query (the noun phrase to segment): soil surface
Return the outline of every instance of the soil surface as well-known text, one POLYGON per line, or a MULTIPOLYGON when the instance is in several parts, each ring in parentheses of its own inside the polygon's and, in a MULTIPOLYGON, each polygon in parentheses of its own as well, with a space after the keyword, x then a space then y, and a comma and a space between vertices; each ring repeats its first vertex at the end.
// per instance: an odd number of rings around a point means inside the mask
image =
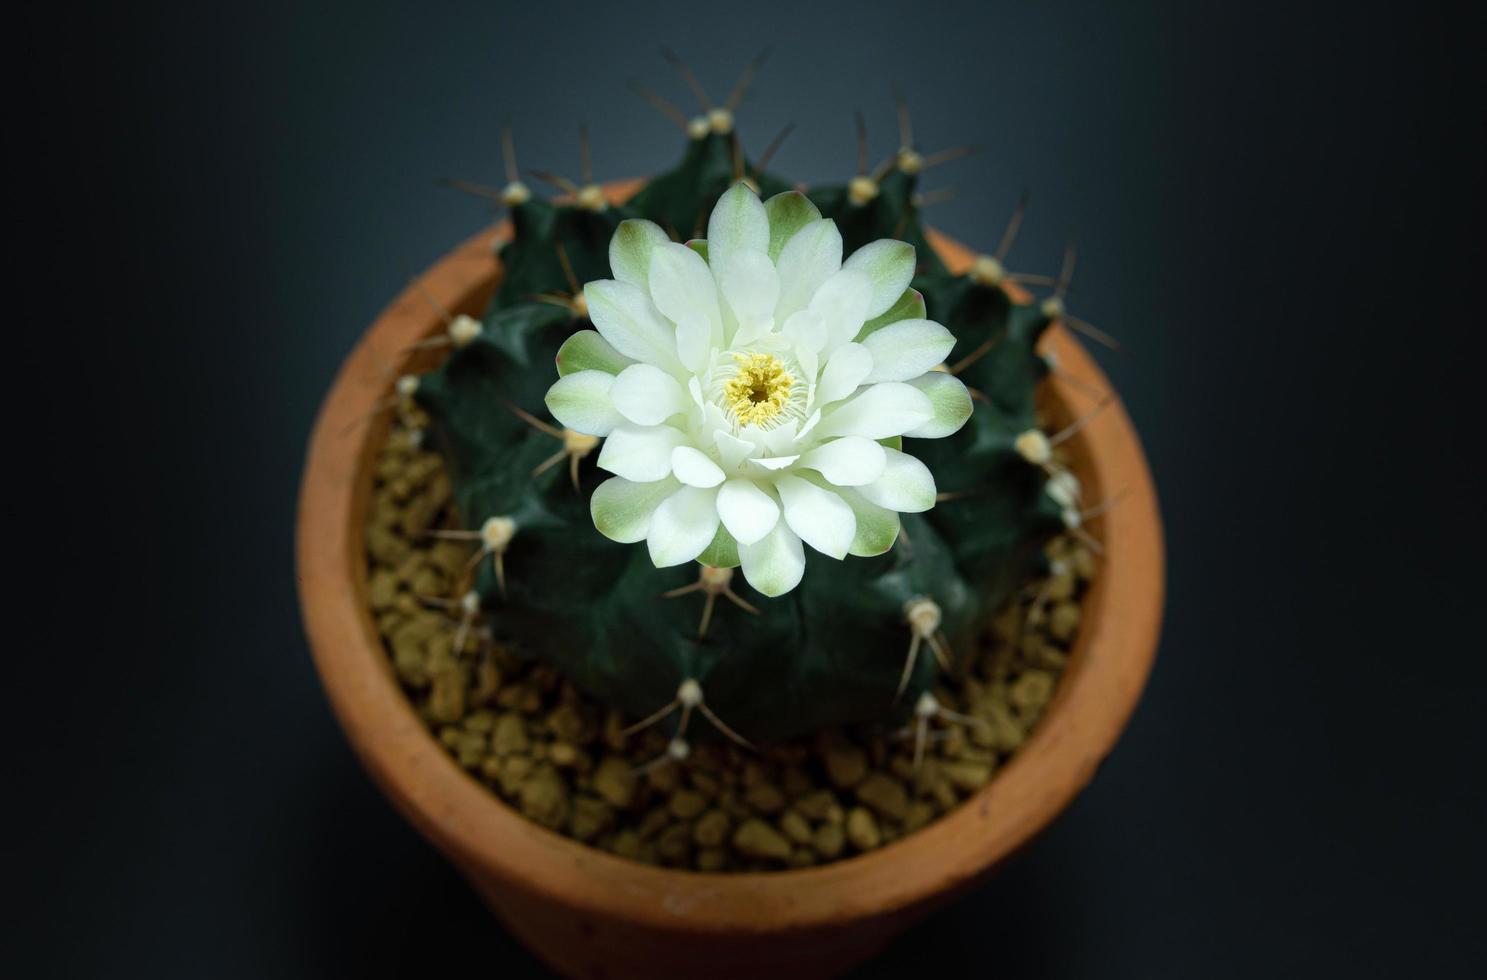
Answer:
POLYGON ((1002 610, 988 636, 933 688, 942 711, 893 732, 869 725, 746 750, 725 741, 696 743, 684 763, 666 758, 666 735, 656 726, 628 736, 621 733, 634 721, 580 693, 552 668, 521 656, 517 648, 494 640, 482 617, 461 628, 464 618, 455 598, 467 590, 474 543, 433 538, 430 530, 456 527, 442 458, 421 446, 422 413, 404 404, 377 458, 376 482, 366 534, 370 605, 397 675, 420 716, 457 762, 512 807, 544 826, 618 855, 649 863, 707 871, 752 871, 816 865, 880 847, 927 824, 982 788, 1025 740, 1053 695, 1081 617, 1080 596, 1095 570, 1095 558, 1082 543, 1062 537, 1048 546, 1054 575, 1031 583, 1002 610))

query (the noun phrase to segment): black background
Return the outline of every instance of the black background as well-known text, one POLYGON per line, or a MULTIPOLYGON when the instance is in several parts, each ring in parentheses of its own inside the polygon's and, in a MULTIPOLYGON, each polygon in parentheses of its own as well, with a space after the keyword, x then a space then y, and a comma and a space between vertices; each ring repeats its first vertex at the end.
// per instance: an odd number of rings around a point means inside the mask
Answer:
POLYGON ((927 216, 948 233, 989 248, 1022 189, 1033 202, 1012 266, 1050 272, 1071 234, 1082 251, 1071 307, 1125 341, 1125 353, 1100 355, 1143 436, 1161 495, 1171 563, 1165 634, 1151 686, 1116 752, 1067 814, 995 882, 906 935, 862 975, 1056 976, 1461 975, 1482 962, 1483 824, 1482 562, 1480 371, 1463 346, 1483 329, 1477 194, 1484 172, 1479 20, 1450 19, 1430 4, 1136 3, 616 5, 141 4, 20 16, 9 44, 12 242, 11 331, 22 388, 11 388, 12 485, 36 496, 12 511, 10 571, 29 586, 11 621, 5 847, 8 975, 207 977, 435 975, 454 968, 540 976, 537 964, 494 926, 467 886, 385 803, 355 764, 320 694, 299 625, 290 552, 297 480, 313 415, 343 355, 408 277, 491 219, 480 203, 434 186, 447 175, 499 184, 498 121, 511 117, 523 166, 577 171, 577 124, 588 122, 601 178, 656 172, 681 153, 681 135, 624 88, 637 78, 684 105, 688 94, 657 53, 672 45, 720 98, 746 60, 767 43, 773 54, 738 118, 756 152, 785 121, 799 124, 776 166, 803 181, 840 179, 853 168, 852 110, 865 112, 877 157, 894 147, 892 95, 905 93, 925 149, 979 142, 987 151, 928 175, 959 195, 927 216))

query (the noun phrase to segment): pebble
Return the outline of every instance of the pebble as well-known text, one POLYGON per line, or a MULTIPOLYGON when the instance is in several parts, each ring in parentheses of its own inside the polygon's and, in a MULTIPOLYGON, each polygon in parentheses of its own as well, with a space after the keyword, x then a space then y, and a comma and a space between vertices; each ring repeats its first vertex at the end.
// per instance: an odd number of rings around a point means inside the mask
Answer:
POLYGON ((732 840, 734 848, 741 854, 747 857, 777 860, 784 860, 790 856, 792 849, 789 840, 762 820, 751 819, 744 822, 735 833, 732 840))
POLYGON ((934 807, 922 800, 916 800, 907 808, 903 823, 903 828, 906 833, 916 830, 928 824, 936 814, 934 807))
POLYGON ((468 667, 460 664, 453 664, 432 674, 432 685, 429 703, 430 716, 436 721, 445 722, 457 722, 464 716, 466 702, 466 695, 470 677, 468 667))
POLYGON ((683 863, 690 857, 692 845, 691 830, 686 824, 673 824, 664 828, 656 838, 657 853, 667 862, 675 864, 683 863))
POLYGON ((744 797, 746 804, 759 813, 767 815, 773 815, 783 810, 786 804, 785 796, 778 786, 771 783, 759 783, 748 788, 744 797))
POLYGON ((520 793, 520 807, 528 817, 550 829, 557 829, 565 823, 569 815, 570 803, 566 784, 552 767, 543 766, 537 769, 522 783, 520 793))
POLYGON ((408 555, 410 547, 407 541, 387 528, 379 525, 370 525, 365 534, 365 541, 368 552, 376 562, 386 565, 395 565, 408 555))
POLYGON ((593 773, 593 788, 605 801, 617 808, 628 809, 635 800, 638 781, 632 766, 619 756, 605 756, 593 773))
POLYGON ((823 760, 828 777, 835 786, 842 789, 849 789, 866 776, 868 768, 867 754, 863 749, 839 738, 828 739, 823 749, 823 760))
POLYGON ((521 715, 509 711, 501 714, 495 724, 492 742, 494 752, 499 756, 511 755, 526 752, 530 746, 525 723, 521 715))
POLYGON ((793 850, 787 860, 787 865, 792 868, 802 868, 811 866, 817 863, 817 855, 808 848, 801 847, 793 850))
POLYGON ((907 810, 909 801, 907 792, 902 782, 882 772, 873 772, 857 785, 855 792, 858 800, 869 807, 881 816, 897 821, 902 820, 907 810))
POLYGON ((380 612, 391 607, 396 599, 399 589, 399 582, 395 573, 387 569, 380 569, 370 577, 368 585, 368 600, 372 609, 380 612))
POLYGON ((682 820, 689 820, 700 815, 707 806, 707 799, 694 790, 681 789, 674 793, 669 800, 668 807, 672 815, 682 820))
POLYGON ((1029 670, 1021 675, 1011 687, 1009 691, 1009 697, 1013 705, 1024 712, 1041 709, 1051 698, 1056 680, 1051 673, 1041 670, 1029 670))
POLYGON ((862 807, 854 807, 846 815, 846 837, 858 851, 868 851, 880 845, 881 834, 877 823, 870 811, 862 807))
POLYGON ((1066 642, 1073 636, 1079 624, 1081 613, 1080 607, 1076 602, 1065 601, 1055 606, 1049 618, 1049 631, 1051 635, 1062 642, 1066 642))
POLYGON ((665 807, 655 807, 644 814, 638 826, 638 830, 642 840, 652 837, 671 821, 671 816, 665 807))
POLYGON ((828 814, 837 804, 834 794, 830 790, 822 789, 799 796, 794 803, 795 808, 810 820, 819 822, 826 819, 828 814))
POLYGON ((469 769, 475 769, 481 764, 487 755, 488 747, 488 740, 483 733, 466 731, 459 738, 453 749, 462 767, 469 769))
POLYGON ((590 796, 579 796, 573 802, 573 808, 568 830, 573 837, 585 842, 590 842, 613 823, 614 811, 605 801, 590 796))
POLYGON ((592 761, 584 750, 566 742, 554 742, 551 747, 548 754, 549 759, 556 765, 562 768, 567 768, 585 771, 591 767, 592 761))
POLYGON ((728 863, 729 857, 728 852, 721 848, 700 848, 695 855, 695 865, 699 871, 712 872, 723 870, 728 863))
POLYGON ((989 764, 963 760, 945 760, 940 763, 940 770, 951 784, 964 792, 974 792, 989 783, 993 769, 989 764))
POLYGON ((845 834, 843 829, 840 825, 832 824, 826 824, 817 828, 814 832, 812 844, 818 855, 829 860, 835 858, 840 855, 845 845, 845 834))
POLYGON ((547 715, 547 727, 559 740, 575 743, 585 742, 586 726, 582 717, 573 705, 563 704, 547 715))
POLYGON ((616 834, 610 846, 610 850, 617 855, 633 859, 637 859, 641 849, 642 840, 639 834, 633 830, 625 830, 616 834))
POLYGON ((720 810, 714 809, 706 812, 693 826, 693 839, 700 847, 713 848, 720 847, 727 839, 732 823, 728 815, 720 810))
POLYGON ((495 725, 496 717, 491 711, 477 710, 465 716, 461 725, 468 731, 487 733, 492 731, 495 725))
POLYGON ((813 836, 813 832, 809 822, 804 816, 795 810, 787 811, 779 820, 779 829, 791 840, 797 844, 809 844, 813 836))
POLYGON ((993 745, 1005 753, 1011 753, 1021 746, 1024 739, 1024 730, 1004 704, 993 702, 980 711, 978 716, 984 719, 987 723, 993 745))

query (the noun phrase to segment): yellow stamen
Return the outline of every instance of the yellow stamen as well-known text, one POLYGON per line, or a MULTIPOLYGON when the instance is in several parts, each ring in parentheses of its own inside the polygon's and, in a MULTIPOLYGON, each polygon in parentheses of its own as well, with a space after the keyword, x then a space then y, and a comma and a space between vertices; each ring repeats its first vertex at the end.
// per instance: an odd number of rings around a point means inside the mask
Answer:
POLYGON ((767 354, 735 354, 738 373, 724 385, 724 395, 731 413, 740 425, 761 424, 777 415, 787 404, 794 380, 777 357, 767 354))

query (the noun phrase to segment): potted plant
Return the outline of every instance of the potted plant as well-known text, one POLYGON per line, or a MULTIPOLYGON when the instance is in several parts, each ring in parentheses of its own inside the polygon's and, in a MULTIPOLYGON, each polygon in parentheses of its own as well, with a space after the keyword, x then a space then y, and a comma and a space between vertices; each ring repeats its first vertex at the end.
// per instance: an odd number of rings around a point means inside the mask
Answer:
POLYGON ((345 364, 325 403, 310 446, 301 500, 297 565, 307 630, 332 706, 366 767, 410 820, 460 867, 510 929, 553 966, 572 976, 830 976, 869 956, 903 926, 972 885, 1049 822, 1090 778, 1132 710, 1152 661, 1161 613, 1162 547, 1154 494, 1134 431, 1095 365, 1067 330, 1066 280, 1015 276, 1001 265, 1012 236, 981 257, 920 227, 915 188, 926 161, 906 139, 886 164, 836 187, 798 190, 742 156, 728 106, 683 123, 688 140, 681 164, 647 182, 569 185, 559 200, 539 199, 513 172, 500 197, 511 218, 442 259, 383 314, 345 364), (1042 302, 1025 292, 1030 280, 1054 286, 1042 302))

